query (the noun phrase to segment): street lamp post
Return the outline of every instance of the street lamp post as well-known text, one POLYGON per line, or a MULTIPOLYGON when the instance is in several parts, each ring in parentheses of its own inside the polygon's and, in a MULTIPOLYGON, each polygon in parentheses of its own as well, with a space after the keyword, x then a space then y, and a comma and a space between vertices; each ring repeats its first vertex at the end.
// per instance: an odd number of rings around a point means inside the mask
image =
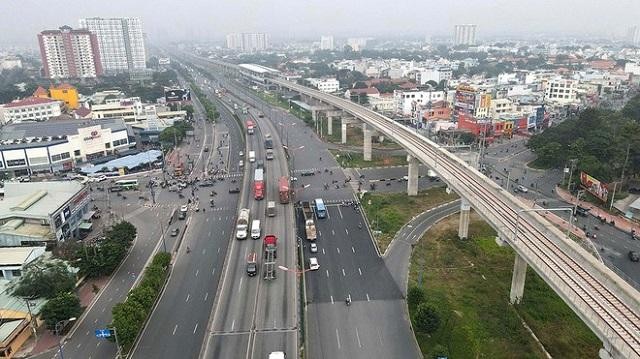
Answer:
MULTIPOLYGON (((54 328, 56 335, 60 336, 60 331, 69 323, 74 321, 78 318, 74 317, 72 317, 65 320, 58 321, 55 325, 54 328)), ((60 359, 64 359, 63 348, 62 340, 59 340, 58 343, 59 351, 60 355, 60 359)))

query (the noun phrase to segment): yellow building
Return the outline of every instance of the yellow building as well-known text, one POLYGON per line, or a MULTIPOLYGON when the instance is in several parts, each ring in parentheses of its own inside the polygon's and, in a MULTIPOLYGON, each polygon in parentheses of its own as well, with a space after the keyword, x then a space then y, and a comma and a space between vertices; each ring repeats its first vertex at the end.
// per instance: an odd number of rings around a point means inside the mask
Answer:
POLYGON ((79 106, 79 97, 78 92, 76 88, 68 84, 63 84, 57 87, 50 87, 49 91, 50 93, 50 98, 64 102, 68 110, 76 110, 79 106))

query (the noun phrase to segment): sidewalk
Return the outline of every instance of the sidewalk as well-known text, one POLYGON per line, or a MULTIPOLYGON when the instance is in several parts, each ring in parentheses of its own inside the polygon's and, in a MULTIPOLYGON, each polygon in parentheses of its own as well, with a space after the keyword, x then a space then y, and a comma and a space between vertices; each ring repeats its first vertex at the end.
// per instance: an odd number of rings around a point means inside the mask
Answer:
MULTIPOLYGON (((639 225, 620 215, 613 215, 591 203, 580 200, 578 204, 582 207, 590 209, 589 213, 595 217, 601 216, 606 219, 607 223, 614 219, 615 222, 615 227, 630 234, 632 229, 639 233, 640 233, 640 225, 639 225)), ((576 197, 571 195, 571 194, 562 188, 556 187, 556 193, 561 199, 571 204, 575 204, 576 197)))
MULTIPOLYGON (((57 336, 47 329, 46 329, 44 324, 37 329, 37 339, 33 335, 25 342, 20 351, 16 352, 15 358, 25 358, 41 354, 57 346, 60 340, 64 338, 63 336, 57 336)), ((109 279, 109 277, 100 277, 102 278, 88 279, 78 288, 78 295, 80 299, 81 306, 86 310, 94 300, 101 289, 105 286, 109 279), (98 293, 94 292, 94 285, 98 288, 98 293)), ((71 330, 72 326, 68 326, 67 331, 71 330)))

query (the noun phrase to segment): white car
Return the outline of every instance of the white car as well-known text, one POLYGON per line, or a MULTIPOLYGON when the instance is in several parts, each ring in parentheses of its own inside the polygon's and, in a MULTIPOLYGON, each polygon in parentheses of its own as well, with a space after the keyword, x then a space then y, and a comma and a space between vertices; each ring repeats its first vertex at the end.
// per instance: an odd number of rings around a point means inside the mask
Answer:
POLYGON ((187 212, 188 210, 188 206, 186 205, 182 205, 180 209, 181 212, 187 212))
POLYGON ((240 151, 239 154, 240 157, 244 157, 244 152, 242 151, 240 151))
POLYGON ((521 185, 520 184, 517 188, 520 192, 525 193, 529 192, 528 191, 528 188, 521 185))
POLYGON ((103 175, 96 177, 92 177, 90 181, 93 182, 101 182, 107 179, 107 176, 103 175))
POLYGON ((312 253, 316 253, 318 252, 318 248, 316 243, 311 243, 310 246, 310 252, 312 253))
POLYGON ((316 257, 310 257, 309 260, 309 270, 318 270, 320 267, 318 261, 316 257))

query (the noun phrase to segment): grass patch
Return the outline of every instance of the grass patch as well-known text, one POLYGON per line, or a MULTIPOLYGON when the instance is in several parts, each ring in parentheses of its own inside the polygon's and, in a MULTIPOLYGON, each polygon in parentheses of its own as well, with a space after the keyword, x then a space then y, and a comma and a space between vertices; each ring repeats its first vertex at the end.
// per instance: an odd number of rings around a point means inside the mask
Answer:
MULTIPOLYGON (((498 246, 494 240, 496 234, 490 226, 481 220, 477 214, 472 213, 470 228, 470 240, 462 241, 457 239, 458 217, 452 216, 436 224, 415 247, 410 268, 410 286, 418 285, 425 289, 426 302, 436 307, 441 318, 441 324, 438 330, 430 336, 418 333, 416 337, 425 358, 430 358, 439 353, 445 353, 452 358, 474 358, 485 357, 508 358, 544 358, 543 352, 522 325, 519 316, 523 318, 542 342, 548 352, 555 357, 578 358, 596 357, 601 343, 591 331, 534 271, 528 268, 523 303, 514 307, 508 303, 514 254, 510 248, 498 246)), ((410 308, 412 318, 416 308, 410 308)))
POLYGON ((450 202, 458 197, 454 193, 448 195, 443 188, 432 188, 425 191, 420 191, 417 196, 409 196, 405 193, 387 193, 369 192, 365 194, 361 201, 364 210, 372 229, 375 233, 374 237, 381 252, 384 253, 397 232, 405 224, 414 216, 438 205, 443 203, 450 202))
POLYGON ((372 153, 372 161, 365 161, 364 158, 363 153, 337 150, 330 150, 330 151, 340 166, 344 168, 361 168, 383 166, 407 165, 406 155, 396 155, 372 153))

